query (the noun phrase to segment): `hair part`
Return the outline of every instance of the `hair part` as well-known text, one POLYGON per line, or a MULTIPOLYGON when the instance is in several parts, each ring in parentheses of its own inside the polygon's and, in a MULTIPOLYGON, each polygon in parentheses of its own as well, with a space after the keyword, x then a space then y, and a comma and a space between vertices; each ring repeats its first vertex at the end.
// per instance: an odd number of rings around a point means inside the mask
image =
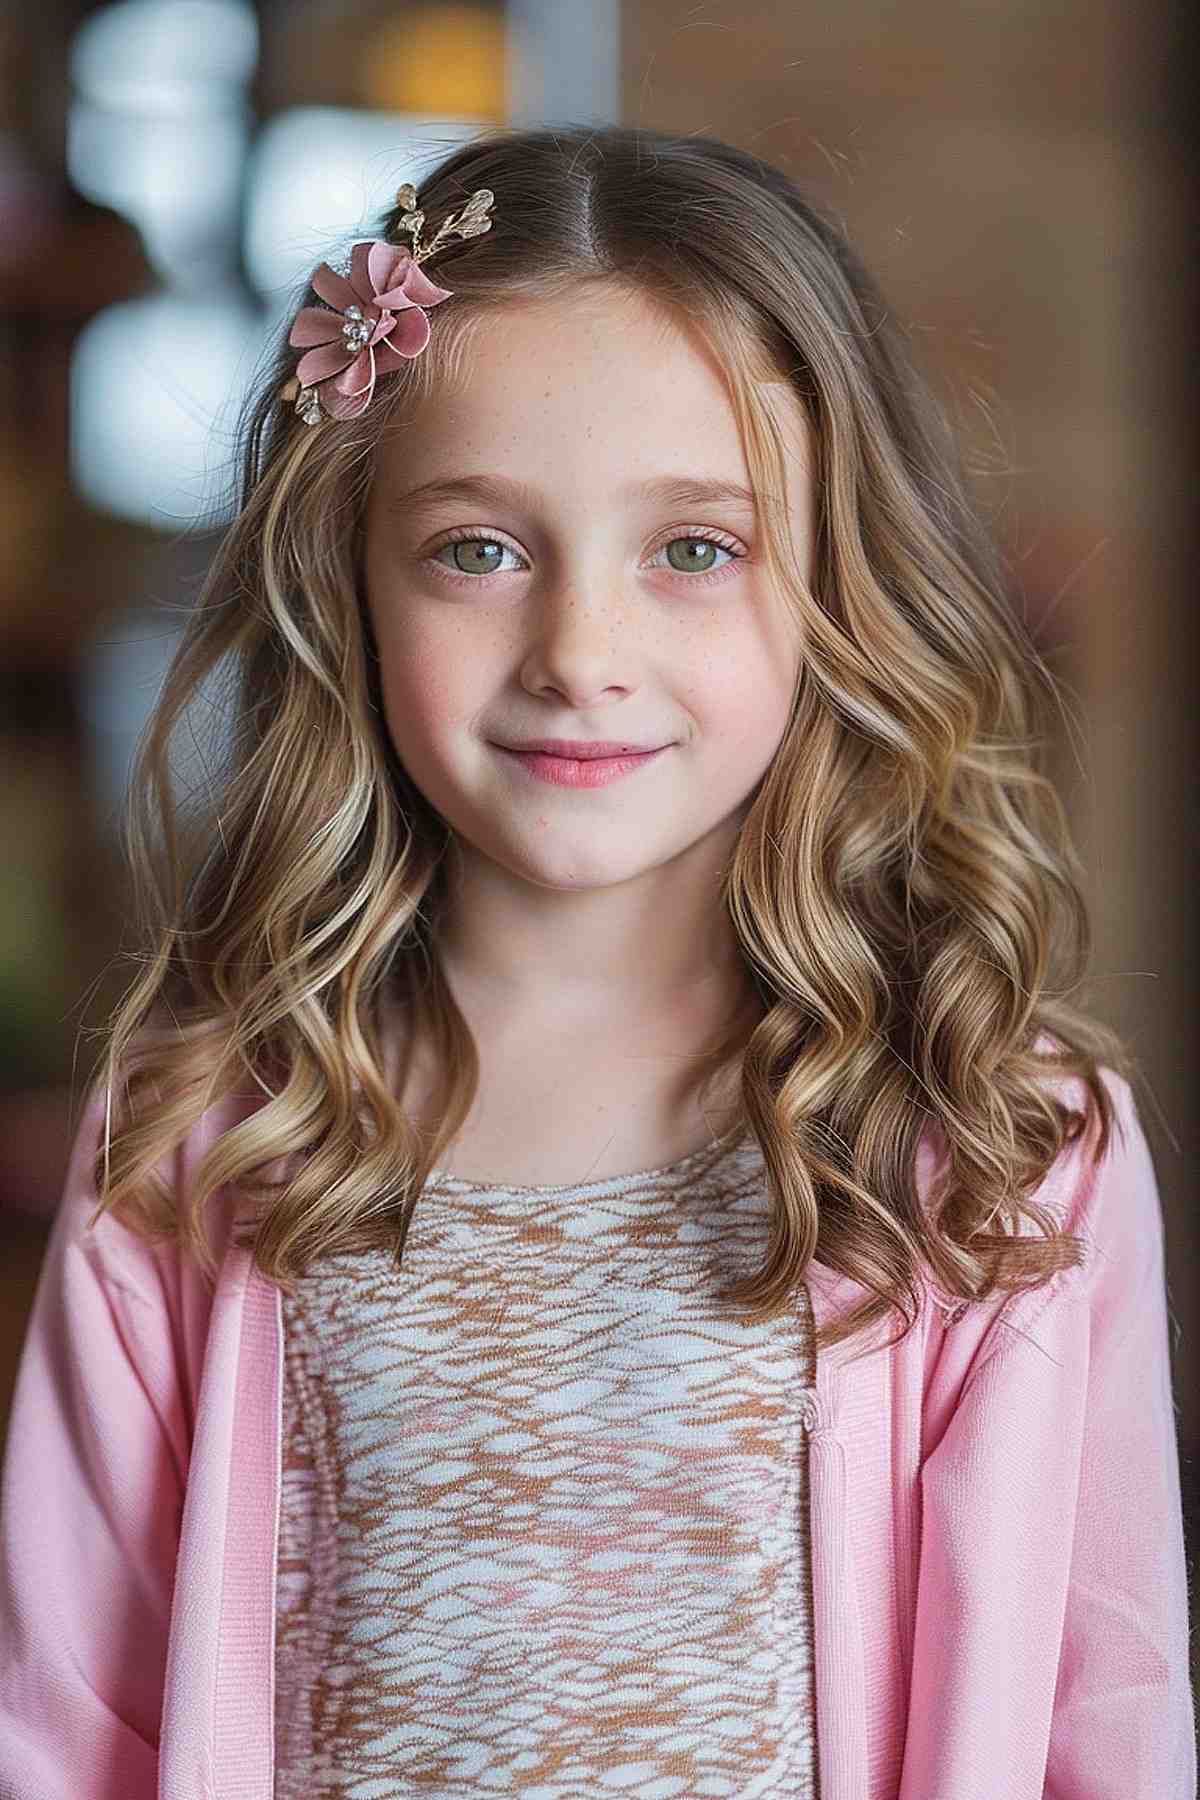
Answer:
MULTIPOLYGON (((387 736, 362 575, 365 511, 380 444, 416 406, 467 379, 487 323, 505 308, 597 291, 635 291, 702 336, 725 374, 766 534, 768 565, 804 636, 790 723, 741 830, 722 888, 758 1004, 695 1056, 701 1089, 740 1064, 740 1117, 762 1148, 772 1204, 764 1263, 724 1295, 754 1320, 782 1311, 812 1257, 853 1278, 872 1296, 817 1339, 829 1346, 898 1312, 911 1330, 924 1281, 959 1301, 1040 1284, 1082 1260, 1083 1245, 1031 1197, 1062 1149, 1094 1118, 1103 1155, 1114 1113, 1100 1065, 1133 1075, 1123 1043, 1071 1002, 1092 949, 1080 869, 1057 794, 1039 765, 1058 698, 1053 680, 1008 601, 1000 558, 970 505, 951 431, 904 334, 842 234, 779 169, 721 141, 617 126, 492 131, 453 151, 421 187, 421 207, 440 219, 481 186, 496 194, 491 232, 445 248, 430 272, 454 294, 432 317, 428 348, 382 384, 361 418, 306 426, 276 397, 296 358, 285 342, 246 406, 239 511, 222 539, 135 761, 125 830, 145 948, 105 1036, 110 1125, 95 1164, 100 1203, 149 1236, 177 1238, 216 1277, 203 1214, 220 1187, 248 1194, 259 1210, 246 1244, 263 1274, 289 1289, 315 1257, 383 1246, 400 1258, 420 1189, 469 1114, 480 1078, 477 1050, 436 955, 449 828, 410 780, 387 736), (192 805, 176 793, 169 748, 205 680, 230 672, 227 759, 192 805), (800 399, 811 430, 816 539, 811 584, 800 571, 785 506, 787 454, 771 395, 781 381, 800 399), (434 1047, 439 1075, 432 1131, 401 1114, 388 1061, 386 1002, 434 1047), (162 1163, 216 1100, 245 1088, 261 1103, 206 1150, 187 1195, 173 1191, 162 1163), (939 1176, 926 1202, 916 1188, 918 1145, 936 1146, 939 1176), (1083 1110, 1050 1090, 1075 1080, 1083 1110)), ((374 234, 399 242, 397 205, 374 234)))

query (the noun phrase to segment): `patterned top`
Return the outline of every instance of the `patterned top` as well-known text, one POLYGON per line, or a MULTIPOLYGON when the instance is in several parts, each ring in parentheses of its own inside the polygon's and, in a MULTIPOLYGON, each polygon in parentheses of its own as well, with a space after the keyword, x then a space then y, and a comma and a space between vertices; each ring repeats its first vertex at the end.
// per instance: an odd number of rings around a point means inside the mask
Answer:
POLYGON ((401 1271, 381 1249, 324 1259, 284 1298, 285 1368, 276 1655, 276 1800, 463 1800, 466 1795, 518 1795, 524 1800, 803 1800, 816 1795, 804 1389, 813 1382, 812 1318, 805 1287, 788 1313, 764 1324, 747 1324, 714 1290, 762 1260, 768 1198, 758 1142, 730 1135, 670 1166, 571 1187, 492 1187, 435 1170, 414 1211, 401 1271))

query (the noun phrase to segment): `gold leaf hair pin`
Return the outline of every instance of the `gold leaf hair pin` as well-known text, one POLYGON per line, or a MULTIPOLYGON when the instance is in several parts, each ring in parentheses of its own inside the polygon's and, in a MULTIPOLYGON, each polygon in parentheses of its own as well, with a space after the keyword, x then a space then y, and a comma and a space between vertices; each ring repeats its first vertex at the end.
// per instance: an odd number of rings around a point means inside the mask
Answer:
POLYGON ((411 246, 378 239, 355 243, 344 274, 323 261, 313 273, 311 285, 327 306, 300 308, 289 333, 288 343, 303 350, 294 375, 280 388, 280 400, 295 401, 295 411, 309 425, 319 424, 323 415, 344 420, 362 415, 373 397, 377 375, 395 371, 424 350, 431 336, 427 310, 453 295, 427 278, 419 266, 449 239, 471 239, 491 230, 492 191, 476 189, 460 212, 447 217, 428 246, 420 244, 425 215, 417 206, 417 190, 410 182, 397 189, 396 203, 404 209, 395 229, 411 238, 411 246))

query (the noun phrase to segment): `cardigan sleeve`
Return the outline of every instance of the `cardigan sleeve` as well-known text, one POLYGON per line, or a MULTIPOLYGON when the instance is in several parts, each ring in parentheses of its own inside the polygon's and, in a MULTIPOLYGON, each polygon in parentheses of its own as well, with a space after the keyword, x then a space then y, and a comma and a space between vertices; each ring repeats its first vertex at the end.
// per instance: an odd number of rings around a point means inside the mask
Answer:
POLYGON ((990 1800, 1194 1800, 1197 1787, 1194 1708, 1189 1673, 1188 1588, 1169 1342, 1162 1213, 1152 1158, 1126 1081, 1104 1069, 1116 1116, 1104 1159, 1076 1157, 1065 1226, 1086 1241, 1086 1264, 1005 1303, 984 1340, 946 1432, 921 1471, 923 1523, 910 1717, 900 1800, 918 1800, 911 1779, 921 1770, 921 1800, 988 1794, 990 1800), (942 1736, 947 1707, 954 1709, 956 1730, 942 1736))
POLYGON ((1123 1138, 1111 1146, 1084 1221, 1094 1256, 1092 1273, 1083 1284, 1087 1333, 1086 1386, 1076 1505, 1064 1619, 1047 1754, 1046 1800, 1101 1800, 1144 1793, 1166 1800, 1194 1800, 1197 1790, 1195 1719, 1189 1668, 1188 1585, 1171 1362, 1162 1211, 1152 1156, 1127 1083, 1108 1075, 1123 1138))
POLYGON ((0 1489, 0 1800, 154 1800, 166 1655, 188 1450, 186 1411, 179 1389, 168 1308, 139 1263, 138 1239, 107 1213, 88 1226, 97 1199, 90 1168, 103 1116, 102 1104, 93 1097, 74 1140, 62 1201, 53 1221, 18 1366, 0 1489))

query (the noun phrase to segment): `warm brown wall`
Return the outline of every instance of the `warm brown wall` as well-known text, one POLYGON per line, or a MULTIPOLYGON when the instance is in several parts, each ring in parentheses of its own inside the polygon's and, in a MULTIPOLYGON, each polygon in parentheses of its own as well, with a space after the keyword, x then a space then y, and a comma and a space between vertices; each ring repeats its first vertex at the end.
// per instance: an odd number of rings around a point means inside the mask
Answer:
POLYGON ((1167 1217, 1169 1290, 1182 1335, 1174 1351, 1189 1525, 1200 1523, 1196 1492, 1200 1397, 1194 1375, 1197 1320, 1197 988, 1194 922, 1196 723, 1193 632, 1196 454, 1192 319, 1195 285, 1193 147, 1184 134, 1190 14, 1082 0, 1028 0, 982 8, 939 0, 889 9, 861 0, 821 8, 747 0, 695 9, 626 0, 623 8, 625 121, 726 137, 780 165, 840 215, 918 339, 968 438, 981 499, 1019 572, 1024 608, 1063 688, 1070 720, 1056 758, 1088 879, 1096 935, 1089 1003, 1133 1042, 1152 1094, 1146 1118, 1167 1217))

